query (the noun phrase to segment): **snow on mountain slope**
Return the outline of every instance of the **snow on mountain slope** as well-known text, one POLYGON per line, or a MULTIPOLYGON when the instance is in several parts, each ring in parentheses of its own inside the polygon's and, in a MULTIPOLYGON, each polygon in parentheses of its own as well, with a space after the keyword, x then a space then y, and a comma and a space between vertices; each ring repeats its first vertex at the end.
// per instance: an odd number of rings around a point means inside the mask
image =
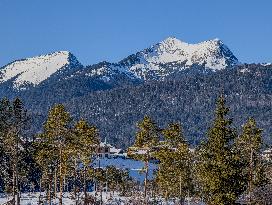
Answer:
POLYGON ((170 37, 148 48, 129 56, 121 61, 117 63, 102 62, 79 70, 74 68, 83 67, 72 54, 66 51, 62 51, 27 59, 16 61, 5 66, 0 69, 0 84, 8 81, 8 86, 14 89, 21 90, 31 86, 36 86, 48 79, 52 75, 59 72, 68 71, 62 79, 75 79, 79 80, 83 78, 81 77, 101 80, 105 83, 122 84, 123 81, 127 82, 131 81, 162 80, 171 75, 183 70, 197 67, 203 68, 204 72, 209 71, 215 71, 231 67, 239 64, 238 60, 224 43, 218 39, 206 41, 196 44, 189 44, 181 41, 175 38, 170 37))
POLYGON ((199 64, 205 64, 205 67, 210 68, 216 70, 221 69, 234 64, 238 63, 238 61, 234 55, 231 52, 223 43, 223 42, 218 39, 211 40, 202 42, 197 44, 189 44, 181 41, 175 38, 167 38, 167 39, 158 44, 154 46, 149 50, 142 52, 142 59, 146 62, 157 64, 181 61, 181 62, 186 61, 186 65, 199 64), (232 61, 228 62, 229 58, 232 61))
POLYGON ((40 56, 16 61, 5 66, 0 69, 0 83, 3 83, 7 81, 12 80, 13 88, 18 89, 22 89, 25 87, 30 85, 35 86, 47 79, 53 74, 63 69, 67 68, 71 68, 81 66, 81 65, 74 56, 70 53, 66 51, 60 51, 49 54, 40 56))
POLYGON ((96 69, 92 69, 91 71, 85 74, 85 75, 93 77, 95 76, 98 77, 98 76, 105 80, 106 81, 107 81, 114 75, 116 75, 123 74, 129 78, 134 79, 137 77, 131 72, 124 67, 118 64, 110 63, 106 62, 102 62, 98 64, 97 63, 96 69))
POLYGON ((196 44, 189 44, 181 41, 175 38, 170 37, 161 42, 128 57, 121 61, 120 60, 120 64, 126 67, 130 71, 139 77, 143 79, 153 78, 160 78, 168 75, 174 72, 188 68, 194 65, 197 65, 213 71, 219 70, 234 66, 239 64, 238 60, 233 54, 227 46, 223 44, 222 40, 217 39, 206 41, 196 44))

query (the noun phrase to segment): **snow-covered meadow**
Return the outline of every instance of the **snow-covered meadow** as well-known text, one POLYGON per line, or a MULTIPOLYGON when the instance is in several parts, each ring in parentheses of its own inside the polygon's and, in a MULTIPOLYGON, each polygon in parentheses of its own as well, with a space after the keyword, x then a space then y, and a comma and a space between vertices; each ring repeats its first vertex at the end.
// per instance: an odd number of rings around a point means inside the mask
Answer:
MULTIPOLYGON (((140 161, 136 160, 118 157, 119 158, 108 158, 96 159, 93 163, 93 167, 97 167, 104 168, 108 166, 114 166, 120 169, 127 170, 132 178, 136 181, 143 182, 144 180, 144 173, 143 171, 144 163, 140 161)), ((127 197, 121 196, 116 192, 97 192, 93 191, 88 193, 88 195, 93 196, 98 201, 102 200, 102 205, 132 205, 141 203, 139 199, 136 198, 140 196, 135 196, 127 197)), ((41 201, 45 201, 45 193, 34 192, 36 193, 22 193, 21 198, 20 205, 35 205, 39 204, 39 198, 41 201)), ((65 192, 63 195, 63 205, 75 205, 76 203, 72 193, 65 192)), ((2 194, 0 197, 0 205, 8 205, 8 201, 12 200, 12 195, 8 195, 2 194)), ((148 178, 151 179, 155 176, 153 174, 157 167, 157 165, 153 163, 149 163, 149 171, 148 178)), ((197 201, 193 202, 193 199, 186 199, 187 204, 194 205, 201 205, 201 203, 197 201)), ((83 192, 78 197, 78 204, 83 204, 83 192)), ((157 199, 156 203, 163 205, 167 203, 162 199, 157 199)), ((178 203, 178 200, 174 201, 170 201, 166 204, 173 205, 178 203)), ((56 197, 53 201, 53 205, 59 205, 58 200, 56 197)), ((155 200, 150 198, 150 201, 155 200)))
MULTIPOLYGON (((121 196, 120 197, 118 193, 107 192, 109 193, 102 192, 102 204, 100 201, 101 197, 101 193, 100 192, 94 193, 96 192, 88 192, 88 195, 95 197, 96 197, 98 204, 109 205, 138 205, 142 203, 138 201, 137 197, 125 197, 121 196)), ((39 200, 40 199, 45 200, 45 194, 43 193, 23 193, 21 199, 20 204, 23 205, 35 205, 39 204, 39 200)), ((63 194, 63 205, 75 205, 76 203, 72 196, 72 193, 67 193, 67 192, 63 194)), ((156 199, 156 203, 151 201, 155 199, 149 199, 150 203, 154 204, 154 203, 162 205, 174 205, 179 204, 178 198, 174 201, 168 201, 166 204, 165 200, 161 199, 156 199)), ((12 196, 2 195, 0 195, 0 204, 3 205, 7 205, 10 203, 8 203, 12 198, 12 196)), ((185 205, 204 205, 204 203, 202 203, 198 200, 194 200, 186 197, 185 201, 185 205)), ((83 204, 83 194, 81 194, 78 198, 77 204, 79 205, 83 204)), ((52 201, 53 205, 58 205, 59 203, 58 199, 56 198, 52 201)), ((45 203, 40 203, 40 204, 44 204, 45 203)))

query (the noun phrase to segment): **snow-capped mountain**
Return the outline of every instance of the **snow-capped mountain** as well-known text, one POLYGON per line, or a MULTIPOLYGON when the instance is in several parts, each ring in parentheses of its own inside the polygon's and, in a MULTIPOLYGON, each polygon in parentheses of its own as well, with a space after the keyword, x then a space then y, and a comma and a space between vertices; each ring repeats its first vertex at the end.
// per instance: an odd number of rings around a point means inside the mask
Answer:
POLYGON ((146 49, 131 55, 117 63, 113 64, 109 63, 105 66, 98 68, 92 71, 92 76, 94 75, 101 76, 101 78, 105 78, 106 73, 107 78, 118 73, 123 73, 133 78, 138 78, 142 80, 147 80, 162 79, 174 73, 197 66, 202 68, 207 71, 215 71, 232 67, 239 64, 238 60, 226 45, 221 40, 217 39, 206 41, 196 44, 189 44, 181 41, 175 38, 170 37, 146 49))
POLYGON ((222 41, 215 39, 196 44, 189 44, 174 38, 168 38, 163 41, 114 63, 108 62, 103 62, 83 67, 71 53, 63 51, 41 56, 16 61, 0 68, 0 98, 6 97, 10 99, 20 97, 32 115, 35 126, 33 133, 37 133, 45 120, 49 109, 56 103, 63 103, 76 119, 84 118, 99 127, 101 135, 111 139, 122 146, 127 146, 134 137, 135 125, 146 114, 153 117, 160 124, 169 123, 173 121, 179 121, 184 123, 184 132, 188 138, 202 137, 211 118, 215 100, 222 89, 231 100, 238 127, 250 116, 255 116, 258 121, 265 131, 265 137, 271 132, 271 88, 272 64, 241 64, 230 50, 222 41), (243 120, 240 116, 247 117, 243 120))
MULTIPOLYGON (((91 66, 83 67, 76 58, 70 52, 62 51, 36 57, 15 61, 5 66, 0 69, 0 86, 3 88, 9 88, 17 90, 23 90, 27 88, 36 87, 41 84, 47 83, 48 85, 57 80, 52 77, 57 76, 59 80, 65 80, 70 82, 74 81, 89 81, 91 82, 96 81, 96 85, 101 84, 108 84, 102 87, 104 87, 142 82, 149 80, 162 80, 167 77, 171 77, 181 71, 193 71, 201 69, 201 72, 205 72, 216 71, 232 67, 240 63, 230 50, 223 42, 217 39, 206 41, 196 44, 189 44, 181 41, 175 38, 170 37, 148 48, 131 55, 116 63, 102 62, 91 66)), ((88 88, 94 86, 89 83, 88 88)))
POLYGON ((200 66, 208 70, 215 71, 227 68, 234 66, 238 64, 238 60, 233 54, 227 46, 225 46, 221 40, 217 39, 206 41, 196 44, 189 44, 181 41, 175 38, 168 38, 163 41, 149 48, 132 55, 120 62, 122 64, 127 66, 129 70, 139 77, 147 80, 150 73, 158 77, 163 77, 167 76, 172 73, 189 68, 193 66, 200 66))
POLYGON ((70 52, 66 51, 60 51, 49 54, 15 61, 5 66, 0 69, 0 85, 6 82, 11 82, 14 89, 20 90, 30 86, 36 86, 44 81, 54 74, 62 72, 76 68, 82 67, 78 60, 70 52))

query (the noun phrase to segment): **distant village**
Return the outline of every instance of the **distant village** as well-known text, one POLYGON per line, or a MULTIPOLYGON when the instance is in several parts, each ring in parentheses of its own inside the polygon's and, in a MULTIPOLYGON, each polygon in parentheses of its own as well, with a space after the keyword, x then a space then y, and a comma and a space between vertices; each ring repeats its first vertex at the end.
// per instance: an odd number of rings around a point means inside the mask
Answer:
MULTIPOLYGON (((99 148, 98 146, 96 152, 98 157, 102 159, 105 158, 111 159, 112 158, 120 158, 125 159, 130 158, 127 153, 127 150, 121 149, 122 148, 117 148, 113 145, 107 142, 106 138, 105 141, 100 143, 99 148)), ((263 159, 268 161, 272 161, 272 148, 268 148, 268 149, 263 150, 262 155, 263 159)), ((141 155, 146 153, 146 150, 142 149, 138 150, 135 154, 141 155)), ((191 147, 190 151, 193 152, 196 150, 192 148, 191 147)))

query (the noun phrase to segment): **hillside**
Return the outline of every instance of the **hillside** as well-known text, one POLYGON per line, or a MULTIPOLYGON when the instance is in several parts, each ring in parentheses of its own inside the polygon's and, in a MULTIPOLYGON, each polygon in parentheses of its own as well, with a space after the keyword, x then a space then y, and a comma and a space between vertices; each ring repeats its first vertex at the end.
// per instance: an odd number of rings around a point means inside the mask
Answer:
POLYGON ((34 126, 32 132, 34 133, 40 130, 50 107, 57 103, 64 103, 76 118, 86 118, 100 129, 101 137, 106 137, 112 142, 124 147, 132 143, 134 138, 136 122, 142 119, 144 115, 151 115, 161 127, 172 121, 180 121, 183 125, 185 134, 191 144, 198 144, 202 138, 212 119, 215 100, 222 91, 226 94, 227 101, 231 109, 235 124, 239 128, 249 116, 255 117, 260 127, 264 128, 264 134, 267 140, 272 133, 271 126, 272 64, 253 64, 249 65, 240 63, 231 51, 222 41, 217 39, 206 41, 196 44, 189 44, 171 37, 127 57, 117 63, 103 62, 88 66, 82 66, 75 56, 69 52, 64 51, 16 61, 5 66, 0 69, 0 97, 13 98, 17 96, 21 97, 33 117, 34 126))
POLYGON ((185 135, 189 139, 190 143, 195 144, 204 138, 204 134, 213 118, 214 109, 217 96, 223 91, 226 96, 227 102, 231 109, 231 114, 234 120, 234 124, 240 129, 241 125, 245 122, 248 117, 254 117, 260 127, 264 129, 264 135, 268 142, 272 131, 271 127, 272 105, 272 66, 252 65, 245 65, 232 70, 223 70, 208 75, 200 74, 182 74, 175 80, 160 81, 147 83, 134 87, 129 87, 104 91, 95 92, 81 97, 75 98, 65 103, 71 112, 78 118, 82 117, 87 119, 98 126, 103 137, 106 137, 112 141, 125 146, 132 143, 134 138, 136 122, 142 119, 144 115, 148 115, 152 116, 160 126, 165 126, 168 122, 179 121, 183 124, 185 135))

